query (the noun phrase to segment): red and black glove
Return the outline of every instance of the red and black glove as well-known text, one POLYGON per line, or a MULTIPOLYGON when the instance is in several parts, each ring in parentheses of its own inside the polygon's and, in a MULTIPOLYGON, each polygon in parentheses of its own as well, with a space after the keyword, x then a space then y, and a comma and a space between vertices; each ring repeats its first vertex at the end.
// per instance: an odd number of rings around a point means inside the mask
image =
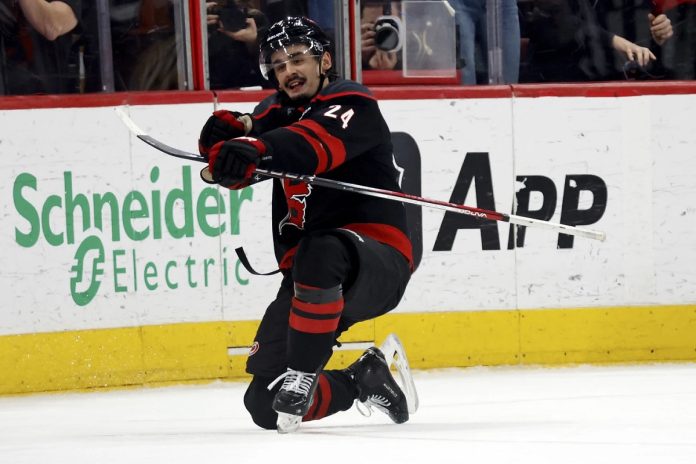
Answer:
POLYGON ((269 161, 271 157, 266 145, 259 139, 248 137, 242 137, 218 143, 211 148, 209 155, 209 166, 201 174, 204 180, 209 181, 208 176, 213 182, 232 189, 238 189, 248 186, 251 182, 255 170, 260 163, 269 161))
POLYGON ((199 151, 202 156, 208 157, 211 149, 214 145, 220 142, 247 135, 251 127, 252 121, 249 115, 233 111, 223 110, 218 110, 213 113, 206 122, 201 131, 199 139, 199 151))

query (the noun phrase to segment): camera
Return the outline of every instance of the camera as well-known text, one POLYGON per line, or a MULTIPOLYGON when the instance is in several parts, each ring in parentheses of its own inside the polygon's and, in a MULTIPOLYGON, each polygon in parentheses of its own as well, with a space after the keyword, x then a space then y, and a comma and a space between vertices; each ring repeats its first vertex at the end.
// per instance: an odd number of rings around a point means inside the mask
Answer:
MULTIPOLYGON (((248 16, 247 9, 239 7, 232 2, 229 2, 221 6, 212 7, 208 9, 208 14, 218 15, 220 24, 221 22, 224 30, 231 32, 235 32, 246 28, 247 26, 246 20, 248 16)), ((213 25, 214 28, 217 28, 217 25, 213 25)))
POLYGON ((379 17, 375 20, 374 27, 375 36, 374 39, 376 48, 385 52, 398 52, 402 47, 402 31, 403 29, 400 17, 389 15, 384 15, 379 17))

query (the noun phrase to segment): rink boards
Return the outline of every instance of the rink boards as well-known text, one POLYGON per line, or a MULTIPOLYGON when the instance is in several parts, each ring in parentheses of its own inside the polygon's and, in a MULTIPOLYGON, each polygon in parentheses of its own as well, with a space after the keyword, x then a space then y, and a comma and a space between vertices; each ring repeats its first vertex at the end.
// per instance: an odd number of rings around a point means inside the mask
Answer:
MULTIPOLYGON (((606 242, 570 237, 542 230, 514 230, 506 223, 478 223, 469 218, 427 209, 411 211, 420 264, 399 307, 389 315, 355 327, 342 337, 345 342, 379 343, 390 331, 400 334, 416 368, 481 365, 696 360, 696 157, 696 88, 686 85, 668 88, 591 86, 556 89, 509 88, 378 91, 382 111, 396 139, 399 159, 409 183, 421 196, 605 230, 606 242)), ((2 250, 0 309, 0 393, 8 393, 234 377, 242 376, 245 354, 263 311, 275 294, 279 278, 250 276, 239 263, 233 249, 243 246, 257 270, 273 270, 268 182, 235 192, 209 186, 198 179, 199 164, 166 157, 129 135, 112 110, 125 102, 132 118, 153 136, 176 147, 195 152, 198 131, 213 107, 209 94, 197 93, 182 98, 162 97, 151 102, 114 97, 69 108, 21 109, 21 103, 0 111, 2 250)), ((255 97, 231 93, 223 98, 248 101, 220 105, 238 111, 251 111, 255 97)), ((340 364, 356 353, 339 350, 333 362, 340 364)), ((63 100, 43 106, 71 106, 63 100)))

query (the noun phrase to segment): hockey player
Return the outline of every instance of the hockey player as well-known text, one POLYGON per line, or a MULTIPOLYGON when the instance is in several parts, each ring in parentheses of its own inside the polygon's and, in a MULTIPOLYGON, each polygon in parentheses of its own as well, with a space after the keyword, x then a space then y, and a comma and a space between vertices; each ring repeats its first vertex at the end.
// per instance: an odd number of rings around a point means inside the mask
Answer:
MULTIPOLYGON (((274 247, 283 279, 275 300, 269 305, 261 321, 246 367, 253 377, 243 400, 257 426, 284 432, 294 431, 302 420, 316 420, 351 407, 354 399, 385 412, 397 424, 409 419, 407 398, 392 376, 382 351, 372 347, 345 370, 323 370, 338 336, 356 322, 372 319, 393 309, 402 297, 412 271, 412 252, 403 204, 396 202, 284 180, 273 180, 272 214, 274 247)), ((258 168, 313 175, 390 190, 400 190, 399 173, 393 157, 390 132, 370 91, 356 82, 336 79, 331 41, 313 21, 295 16, 271 25, 260 44, 260 65, 262 74, 277 86, 278 91, 258 104, 252 115, 217 110, 204 125, 199 141, 200 150, 210 163, 201 173, 204 180, 237 190, 264 179, 253 173, 258 168)))

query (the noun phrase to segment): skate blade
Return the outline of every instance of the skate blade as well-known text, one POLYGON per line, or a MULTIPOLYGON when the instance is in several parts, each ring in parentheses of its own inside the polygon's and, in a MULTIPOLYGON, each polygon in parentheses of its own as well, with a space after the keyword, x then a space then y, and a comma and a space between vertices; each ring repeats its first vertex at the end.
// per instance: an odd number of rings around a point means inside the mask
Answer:
POLYGON ((291 433, 295 432, 299 427, 302 420, 302 416, 298 416, 279 412, 277 422, 277 429, 278 433, 284 434, 291 433))
POLYGON ((409 414, 415 413, 419 407, 419 402, 415 384, 412 377, 408 360, 403 346, 396 334, 393 333, 388 335, 380 348, 384 355, 389 367, 395 366, 400 385, 406 397, 409 414))

